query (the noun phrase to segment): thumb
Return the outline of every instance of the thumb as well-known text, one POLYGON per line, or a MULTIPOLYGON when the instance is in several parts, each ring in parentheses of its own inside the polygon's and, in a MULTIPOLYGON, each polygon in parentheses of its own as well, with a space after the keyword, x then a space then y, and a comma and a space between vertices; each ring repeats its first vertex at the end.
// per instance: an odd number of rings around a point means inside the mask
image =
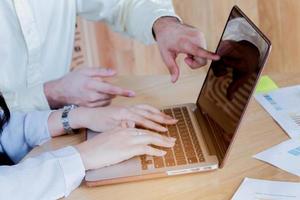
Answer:
POLYGON ((109 68, 97 68, 93 67, 95 68, 87 68, 84 70, 84 74, 90 77, 111 77, 116 75, 118 73, 114 70, 109 68))
POLYGON ((162 54, 163 59, 171 75, 171 81, 174 83, 178 80, 180 72, 179 67, 176 62, 176 57, 178 56, 174 53, 167 52, 167 53, 162 54))

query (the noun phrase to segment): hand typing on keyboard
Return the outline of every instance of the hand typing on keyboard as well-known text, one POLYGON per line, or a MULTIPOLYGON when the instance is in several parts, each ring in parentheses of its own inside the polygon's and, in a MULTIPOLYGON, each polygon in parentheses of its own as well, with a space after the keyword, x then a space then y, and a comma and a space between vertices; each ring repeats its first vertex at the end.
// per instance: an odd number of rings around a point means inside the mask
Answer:
POLYGON ((178 124, 167 125, 168 131, 160 134, 167 137, 172 137, 177 139, 175 144, 173 148, 160 147, 154 146, 154 147, 166 152, 166 155, 162 157, 153 157, 144 155, 139 157, 142 165, 142 170, 154 169, 155 168, 173 167, 177 166, 197 163, 205 161, 202 151, 189 115, 186 107, 178 108, 167 109, 163 110, 164 113, 178 120, 178 124))
MULTIPOLYGON (((120 126, 124 123, 127 123, 127 127, 134 128, 137 126, 143 128, 159 132, 165 132, 168 130, 161 124, 171 125, 177 123, 177 120, 161 112, 157 109, 151 106, 147 105, 137 105, 133 106, 127 107, 118 106, 114 106, 94 108, 84 108, 85 113, 77 115, 79 116, 88 116, 83 122, 87 124, 83 127, 87 127, 92 130, 96 132, 104 132, 120 126)), ((79 113, 83 108, 78 108, 79 113)))

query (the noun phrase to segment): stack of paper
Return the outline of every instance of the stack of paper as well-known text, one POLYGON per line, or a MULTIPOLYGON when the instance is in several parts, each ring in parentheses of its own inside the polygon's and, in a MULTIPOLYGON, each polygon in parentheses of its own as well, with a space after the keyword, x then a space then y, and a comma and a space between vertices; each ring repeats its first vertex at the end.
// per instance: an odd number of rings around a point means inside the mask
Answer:
MULTIPOLYGON (((299 106, 300 98, 300 86, 296 86, 279 89, 276 85, 270 78, 265 76, 260 81, 258 85, 255 97, 256 99, 264 108, 278 123, 292 139, 284 142, 254 156, 257 159, 270 163, 270 164, 293 174, 300 176, 300 104, 299 106)), ((300 200, 300 183, 282 182, 259 180, 246 178, 232 199, 233 200, 300 200)))
POLYGON ((255 95, 256 100, 261 104, 264 108, 277 122, 285 131, 291 138, 296 139, 300 139, 300 104, 299 106, 300 98, 300 85, 296 86, 279 89, 271 92, 264 93, 260 93, 255 95))
MULTIPOLYGON (((273 91, 261 91, 255 95, 256 100, 262 105, 265 109, 277 122, 285 131, 289 135, 291 139, 254 156, 254 157, 258 159, 269 163, 277 167, 295 175, 300 176, 300 104, 299 106, 300 98, 300 85, 295 86, 272 90, 273 91)), ((265 79, 263 86, 269 89, 274 86, 272 83, 270 85, 270 79, 265 79)))

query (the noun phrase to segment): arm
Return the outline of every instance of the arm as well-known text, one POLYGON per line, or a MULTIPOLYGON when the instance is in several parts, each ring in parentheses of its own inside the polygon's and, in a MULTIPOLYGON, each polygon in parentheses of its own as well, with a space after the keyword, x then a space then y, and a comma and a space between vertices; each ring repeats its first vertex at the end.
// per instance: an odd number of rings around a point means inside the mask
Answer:
MULTIPOLYGON (((11 159, 16 163, 17 163, 33 148, 46 142, 52 137, 60 136, 64 134, 64 131, 61 120, 62 110, 52 111, 54 112, 49 111, 25 113, 13 112, 10 121, 4 129, 1 135, 0 142, 0 150, 6 152, 11 159)), ((137 105, 135 106, 127 107, 113 106, 102 108, 90 108, 80 107, 71 111, 69 115, 70 126, 74 129, 87 128, 97 132, 104 132, 121 126, 122 122, 132 122, 133 124, 132 129, 136 125, 160 132, 168 131, 160 124, 175 124, 177 121, 162 113, 157 109, 147 105, 137 105)))
MULTIPOLYGON (((73 147, 68 147, 57 151, 45 153, 37 157, 28 159, 23 162, 13 166, 0 166, 0 199, 23 199, 24 196, 29 196, 33 199, 57 199, 66 196, 80 184, 85 174, 85 170, 79 154, 73 147)), ((16 163, 17 163, 35 146, 42 144, 50 139, 52 134, 49 133, 48 126, 53 127, 52 123, 54 123, 47 119, 54 114, 57 114, 61 111, 50 112, 52 111, 47 111, 43 112, 33 112, 28 114, 22 113, 12 113, 10 122, 5 126, 3 132, 1 133, 0 152, 6 152, 11 159, 16 163)), ((57 135, 63 133, 61 130, 57 135)))
POLYGON ((178 18, 173 8, 172 1, 170 0, 110 0, 112 1, 100 0, 93 1, 89 0, 77 0, 77 13, 87 19, 91 20, 104 21, 108 23, 115 31, 121 32, 138 40, 147 44, 154 43, 155 41, 152 33, 152 29, 154 24, 156 20, 164 16, 172 16, 178 18))
MULTIPOLYGON (((128 159, 134 156, 146 154, 156 156, 164 156, 166 152, 147 145, 151 144, 164 147, 173 147, 175 139, 164 137, 149 131, 134 129, 121 128, 100 134, 93 139, 85 142, 76 146, 76 149, 72 147, 68 147, 60 150, 43 154, 37 157, 28 159, 21 163, 10 167, 0 167, 0 199, 21 199, 25 196, 29 196, 33 199, 56 199, 67 195, 73 190, 80 185, 86 170, 99 168, 114 164, 128 159), (11 195, 13 191, 18 191, 12 198, 11 195)), ((19 114, 13 113, 12 120, 5 128, 2 137, 1 144, 3 148, 16 162, 21 156, 13 156, 19 153, 27 152, 31 147, 42 143, 47 140, 50 136, 57 136, 63 134, 63 129, 60 121, 61 111, 54 111, 49 115, 50 112, 37 112, 29 114, 19 114), (18 142, 19 145, 10 145, 18 142), (8 148, 14 146, 11 150, 8 148), (7 137, 11 137, 10 141, 7 137), (22 146, 26 146, 25 150, 22 146)), ((121 116, 124 114, 130 115, 132 120, 141 123, 147 124, 148 119, 142 119, 132 113, 134 111, 151 119, 165 123, 176 123, 173 119, 164 115, 154 108, 144 105, 138 105, 142 109, 132 108, 132 112, 127 109, 117 109, 121 120, 126 120, 121 116)), ((95 126, 101 117, 95 117, 100 114, 100 110, 83 108, 74 109, 70 114, 70 123, 73 128, 88 127, 95 126), (87 121, 86 118, 92 119, 87 121)), ((110 120, 114 122, 114 116, 110 113, 105 113, 105 115, 110 114, 110 120)))
POLYGON ((48 130, 48 126, 47 122, 51 111, 46 111, 42 112, 34 112, 26 114, 24 113, 15 112, 11 114, 11 118, 9 123, 5 127, 1 135, 1 139, 0 143, 2 148, 2 151, 6 152, 9 157, 16 163, 17 163, 33 148, 38 145, 42 144, 47 141, 51 138, 50 134, 48 130))
POLYGON ((90 20, 101 20, 106 22, 113 27, 113 29, 135 38, 147 44, 153 43, 155 37, 163 60, 172 76, 172 82, 176 82, 178 80, 180 71, 176 59, 179 54, 186 54, 185 63, 193 69, 196 69, 207 64, 207 60, 218 60, 220 57, 206 50, 206 42, 203 33, 192 27, 181 23, 178 16, 175 13, 171 0, 111 0, 113 1, 97 0, 92 1, 86 0, 77 0, 77 13, 82 16, 90 20))
POLYGON ((85 170, 78 152, 72 147, 67 147, 59 150, 42 154, 40 156, 28 159, 21 163, 13 166, 0 166, 0 199, 24 199, 24 197, 30 197, 30 199, 58 199, 68 195, 72 191, 79 186, 85 174, 85 170))
POLYGON ((8 105, 11 110, 18 111, 25 111, 23 112, 34 110, 49 110, 49 105, 46 97, 44 93, 44 91, 43 84, 40 84, 33 87, 27 88, 24 87, 14 91, 2 91, 2 93, 5 98, 8 105))

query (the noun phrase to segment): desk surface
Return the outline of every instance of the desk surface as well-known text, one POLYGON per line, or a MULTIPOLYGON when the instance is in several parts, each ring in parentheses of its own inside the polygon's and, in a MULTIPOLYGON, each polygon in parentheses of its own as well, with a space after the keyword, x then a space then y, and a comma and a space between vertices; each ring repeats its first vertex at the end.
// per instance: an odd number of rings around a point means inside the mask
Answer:
MULTIPOLYGON (((87 188, 83 183, 81 187, 74 191, 67 199, 76 199, 80 200, 85 199, 93 200, 104 199, 147 199, 151 200, 156 199, 190 199, 213 200, 225 200, 230 199, 240 184, 244 177, 273 180, 290 181, 300 181, 300 178, 290 174, 252 158, 253 155, 281 142, 289 138, 287 136, 264 110, 260 107, 256 101, 252 99, 241 126, 237 137, 227 163, 224 168, 213 172, 188 175, 131 183, 93 188, 87 188)), ((160 107, 168 105, 195 102, 202 84, 204 76, 196 74, 189 76, 183 76, 176 85, 172 85, 169 80, 169 76, 162 75, 154 76, 121 77, 115 81, 116 84, 133 89, 137 92, 138 96, 132 99, 119 98, 115 100, 114 104, 119 104, 126 105, 138 103, 148 103, 160 107)), ((83 135, 67 136, 57 138, 41 147, 37 148, 30 154, 31 156, 46 150, 59 148, 64 146, 78 143, 84 139, 83 135)), ((280 87, 296 84, 300 84, 300 73, 296 74, 269 74, 280 87)))

